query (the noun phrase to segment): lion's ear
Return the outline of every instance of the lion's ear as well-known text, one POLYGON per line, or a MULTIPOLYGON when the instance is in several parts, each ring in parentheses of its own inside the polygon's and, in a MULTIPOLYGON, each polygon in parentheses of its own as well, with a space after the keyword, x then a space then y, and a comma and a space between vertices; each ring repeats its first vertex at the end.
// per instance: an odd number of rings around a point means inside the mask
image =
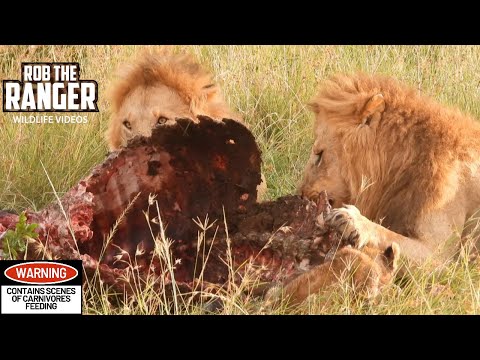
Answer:
POLYGON ((361 120, 362 118, 362 124, 366 125, 370 125, 370 124, 373 119, 380 119, 381 115, 385 109, 385 103, 384 98, 382 94, 377 94, 370 98, 367 102, 362 112, 361 120))

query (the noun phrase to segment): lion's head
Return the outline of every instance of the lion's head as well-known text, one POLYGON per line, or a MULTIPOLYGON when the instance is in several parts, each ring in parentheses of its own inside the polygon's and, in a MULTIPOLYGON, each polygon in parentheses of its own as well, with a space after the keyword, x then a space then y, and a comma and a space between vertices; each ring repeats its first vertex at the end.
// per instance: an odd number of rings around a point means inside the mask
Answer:
MULTIPOLYGON (((300 186, 301 193, 308 198, 316 198, 321 191, 326 190, 329 195, 330 202, 335 207, 354 202, 354 198, 369 179, 360 179, 357 174, 351 171, 351 167, 345 167, 346 151, 349 146, 346 141, 353 140, 361 142, 365 151, 368 142, 372 140, 372 134, 369 130, 376 128, 385 109, 385 102, 382 94, 377 90, 362 94, 355 93, 356 87, 354 86, 350 89, 342 89, 339 85, 344 85, 348 78, 336 77, 327 82, 313 101, 308 104, 315 115, 314 131, 315 138, 310 157, 305 169, 303 180, 300 186), (350 94, 349 90, 353 90, 350 94)), ((352 159, 361 154, 351 153, 352 159)))
POLYGON ((311 152, 310 157, 305 168, 302 181, 299 190, 302 195, 312 200, 316 200, 323 190, 327 190, 330 204, 334 207, 338 207, 345 203, 350 203, 350 193, 347 185, 340 175, 340 161, 337 149, 339 141, 335 138, 335 134, 331 132, 324 122, 315 122, 315 140, 311 152))
POLYGON ((334 206, 338 207, 345 203, 356 205, 365 216, 375 221, 383 221, 384 225, 395 231, 408 235, 413 234, 416 221, 423 211, 445 204, 454 193, 460 176, 456 163, 469 157, 468 150, 472 137, 468 132, 472 127, 472 120, 459 112, 440 105, 432 100, 419 94, 416 90, 385 76, 357 74, 349 76, 339 75, 327 80, 309 106, 315 115, 315 141, 298 192, 313 200, 321 190, 326 190, 334 206))
POLYGON ((110 149, 115 150, 125 145, 129 139, 137 135, 149 136, 153 127, 158 124, 171 123, 177 118, 184 117, 195 119, 197 115, 205 115, 215 119, 230 118, 240 120, 239 115, 230 110, 223 99, 219 87, 213 82, 212 75, 204 69, 188 54, 174 54, 165 49, 160 51, 144 51, 135 62, 121 67, 118 80, 112 85, 109 91, 109 97, 112 109, 112 115, 106 135, 110 149))

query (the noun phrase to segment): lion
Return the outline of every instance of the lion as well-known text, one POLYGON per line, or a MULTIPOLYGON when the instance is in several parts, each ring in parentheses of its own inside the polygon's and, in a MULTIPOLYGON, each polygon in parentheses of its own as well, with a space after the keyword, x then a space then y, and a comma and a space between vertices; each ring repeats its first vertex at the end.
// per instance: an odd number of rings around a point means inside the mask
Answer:
POLYGON ((198 115, 203 115, 220 120, 224 118, 228 118, 243 122, 239 114, 231 110, 224 100, 219 87, 213 80, 212 74, 200 66, 190 54, 176 54, 166 49, 158 51, 143 51, 135 62, 121 66, 118 80, 113 83, 108 93, 112 110, 112 114, 106 136, 110 150, 116 150, 126 145, 128 140, 138 135, 150 136, 153 128, 158 124, 169 124, 174 123, 175 119, 183 117, 190 118, 196 121, 198 115))
POLYGON ((377 75, 356 74, 334 76, 325 82, 309 105, 315 116, 315 140, 299 188, 299 194, 314 200, 322 190, 326 190, 334 209, 325 221, 337 229, 345 238, 358 249, 370 244, 385 250, 392 242, 398 243, 403 254, 415 264, 420 264, 429 259, 439 263, 457 254, 463 239, 474 236, 474 226, 465 226, 480 206, 480 125, 474 118, 455 109, 440 104, 416 90, 389 77, 377 75))
POLYGON ((370 300, 374 300, 385 286, 391 284, 398 267, 400 252, 398 244, 393 243, 383 251, 367 245, 360 250, 353 248, 349 245, 338 250, 333 259, 315 267, 292 280, 282 287, 273 287, 267 293, 265 298, 268 304, 276 304, 282 299, 286 299, 289 305, 297 305, 301 303, 311 295, 331 290, 333 286, 347 283, 355 296, 370 300))
MULTIPOLYGON (((199 64, 195 60, 190 54, 183 53, 175 54, 169 50, 163 49, 159 51, 145 51, 133 62, 121 67, 117 81, 113 83, 108 92, 112 113, 108 128, 105 134, 110 151, 114 151, 126 146, 129 140, 138 135, 149 137, 153 128, 158 124, 173 124, 176 118, 189 118, 197 122, 197 115, 203 115, 218 120, 225 118, 236 120, 243 123, 242 117, 236 112, 230 109, 222 96, 220 88, 213 80, 213 75, 199 64)), ((264 198, 267 189, 265 178, 262 173, 262 183, 257 187, 258 199, 264 198)))

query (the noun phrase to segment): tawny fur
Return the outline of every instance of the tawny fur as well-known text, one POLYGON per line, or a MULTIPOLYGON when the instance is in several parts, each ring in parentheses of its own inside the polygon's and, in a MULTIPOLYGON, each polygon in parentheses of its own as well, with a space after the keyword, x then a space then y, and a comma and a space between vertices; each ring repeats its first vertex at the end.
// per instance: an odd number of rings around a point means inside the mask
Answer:
MULTIPOLYGON (((139 134, 146 136, 144 128, 137 132, 133 131, 126 136, 122 134, 123 121, 128 120, 134 115, 136 105, 139 110, 145 107, 145 97, 154 94, 153 90, 160 87, 166 91, 158 95, 154 100, 160 108, 158 116, 162 115, 162 104, 171 100, 172 91, 177 97, 169 110, 168 118, 187 116, 195 119, 199 115, 205 115, 216 119, 229 118, 241 121, 240 115, 230 109, 222 97, 219 86, 214 82, 212 74, 201 66, 188 54, 175 54, 166 49, 158 51, 143 51, 135 61, 120 68, 118 79, 111 87, 108 94, 112 110, 112 116, 107 133, 107 138, 111 151, 125 145, 129 138, 139 134), (122 113, 122 108, 137 91, 143 91, 143 95, 138 96, 138 104, 133 104, 131 113, 122 113)), ((136 122, 146 122, 148 119, 141 119, 136 122)), ((151 125, 155 125, 155 118, 151 125)), ((152 113, 157 109, 151 109, 152 113)))
MULTIPOLYGON (((176 118, 186 117, 196 120, 198 115, 205 115, 218 120, 225 118, 233 119, 242 122, 241 116, 230 108, 224 100, 219 87, 214 81, 211 73, 198 64, 190 54, 175 54, 167 49, 156 51, 144 51, 131 63, 121 67, 117 81, 113 83, 108 92, 112 113, 106 137, 110 150, 117 150, 127 145, 128 140, 138 135, 150 136, 153 128, 159 123, 174 123, 176 118)), ((262 173, 262 183, 257 187, 258 198, 263 199, 267 190, 265 178, 262 173)))
POLYGON ((324 83, 310 105, 316 117, 315 126, 316 138, 311 157, 305 169, 299 192, 313 199, 321 190, 328 190, 337 208, 345 204, 354 204, 364 216, 351 211, 342 211, 352 220, 350 225, 360 227, 368 233, 362 244, 372 241, 376 243, 397 241, 406 255, 421 258, 437 248, 453 231, 458 230, 480 205, 480 124, 471 117, 422 95, 418 91, 391 78, 377 75, 336 75, 324 83), (368 219, 383 225, 383 227, 368 221, 368 219))
POLYGON ((281 287, 270 289, 266 296, 267 302, 274 303, 282 299, 288 299, 289 304, 294 305, 301 304, 309 295, 331 290, 333 286, 347 283, 355 296, 359 296, 371 300, 376 297, 384 286, 390 284, 397 269, 400 252, 398 245, 394 243, 384 251, 380 251, 378 248, 367 246, 360 250, 354 249, 349 246, 338 250, 332 261, 327 262, 314 268, 281 287))

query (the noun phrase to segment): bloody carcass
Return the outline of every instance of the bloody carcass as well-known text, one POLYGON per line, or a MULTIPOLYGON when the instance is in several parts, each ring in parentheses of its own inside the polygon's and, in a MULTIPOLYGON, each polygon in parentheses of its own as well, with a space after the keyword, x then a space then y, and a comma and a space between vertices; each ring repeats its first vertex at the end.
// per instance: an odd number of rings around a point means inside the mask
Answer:
MULTIPOLYGON (((270 202, 256 203, 256 189, 261 180, 260 170, 261 156, 253 136, 245 126, 233 120, 216 121, 206 117, 199 117, 197 121, 178 119, 175 125, 157 127, 150 138, 137 137, 125 148, 109 155, 103 163, 95 167, 87 178, 82 180, 60 199, 38 212, 27 212, 28 221, 38 224, 39 239, 21 256, 30 259, 81 259, 87 276, 97 274, 104 283, 121 292, 132 292, 133 275, 136 284, 143 279, 156 279, 164 287, 174 279, 178 287, 189 290, 198 281, 221 286, 228 281, 238 281, 247 268, 255 268, 260 282, 269 283, 283 280, 322 262, 325 255, 338 241, 335 233, 323 225, 323 214, 330 210, 325 193, 315 203, 296 196, 286 196, 270 202)), ((0 212, 0 234, 15 227, 19 216, 6 212, 0 212)))

